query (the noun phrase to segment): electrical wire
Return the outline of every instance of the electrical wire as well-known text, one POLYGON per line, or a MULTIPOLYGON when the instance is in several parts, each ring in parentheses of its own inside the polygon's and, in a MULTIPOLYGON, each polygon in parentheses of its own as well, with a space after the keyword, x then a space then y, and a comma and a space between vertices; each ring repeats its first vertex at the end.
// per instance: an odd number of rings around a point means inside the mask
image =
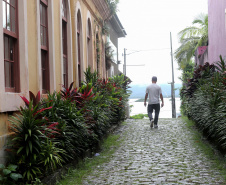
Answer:
POLYGON ((152 51, 156 51, 167 50, 171 48, 162 48, 160 49, 154 49, 140 50, 129 50, 133 52, 129 53, 126 53, 126 55, 128 55, 139 52, 145 52, 152 51))

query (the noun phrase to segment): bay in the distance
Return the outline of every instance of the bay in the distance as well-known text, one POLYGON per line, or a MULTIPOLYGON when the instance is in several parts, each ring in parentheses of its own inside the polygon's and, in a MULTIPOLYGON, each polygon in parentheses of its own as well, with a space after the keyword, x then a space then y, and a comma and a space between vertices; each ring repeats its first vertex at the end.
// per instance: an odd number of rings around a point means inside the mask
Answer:
MULTIPOLYGON (((147 114, 147 107, 144 106, 144 102, 143 101, 139 102, 135 102, 139 99, 130 99, 129 102, 130 107, 131 105, 130 112, 130 116, 136 115, 139 114, 147 114)), ((164 98, 164 107, 161 108, 159 118, 172 118, 172 105, 171 98, 164 98)), ((181 102, 180 98, 175 98, 176 110, 176 112, 177 118, 180 114, 180 108, 181 102)))

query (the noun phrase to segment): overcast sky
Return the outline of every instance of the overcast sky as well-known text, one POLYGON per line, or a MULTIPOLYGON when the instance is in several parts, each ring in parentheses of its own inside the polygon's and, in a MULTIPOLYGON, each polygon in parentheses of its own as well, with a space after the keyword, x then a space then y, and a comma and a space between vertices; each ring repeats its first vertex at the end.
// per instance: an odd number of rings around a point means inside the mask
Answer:
MULTIPOLYGON (((177 33, 187 27, 192 25, 192 21, 201 13, 208 13, 208 0, 120 0, 117 14, 121 22, 127 33, 126 38, 119 39, 119 59, 123 64, 124 58, 122 54, 125 47, 127 54, 126 59, 127 65, 146 65, 144 66, 127 66, 127 76, 130 77, 134 84, 147 84, 151 83, 151 77, 154 75, 158 77, 158 83, 166 83, 172 81, 172 73, 170 49, 170 32, 172 33, 173 53, 179 46, 177 33), (135 51, 140 51, 138 52, 132 53, 135 51)), ((175 82, 180 84, 181 82, 178 78, 182 73, 178 70, 177 61, 174 60, 173 66, 174 64, 175 82)), ((121 71, 123 70, 122 65, 118 66, 121 71)))

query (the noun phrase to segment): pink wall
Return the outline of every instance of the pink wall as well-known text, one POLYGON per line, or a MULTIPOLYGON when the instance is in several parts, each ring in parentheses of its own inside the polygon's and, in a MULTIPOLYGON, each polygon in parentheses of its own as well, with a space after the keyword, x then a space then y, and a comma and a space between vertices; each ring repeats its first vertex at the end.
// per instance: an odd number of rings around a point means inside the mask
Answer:
POLYGON ((211 63, 218 61, 219 61, 219 55, 222 55, 223 58, 226 59, 226 23, 225 16, 226 4, 226 0, 209 0, 208 3, 208 26, 209 24, 208 31, 209 42, 208 51, 208 62, 211 63))

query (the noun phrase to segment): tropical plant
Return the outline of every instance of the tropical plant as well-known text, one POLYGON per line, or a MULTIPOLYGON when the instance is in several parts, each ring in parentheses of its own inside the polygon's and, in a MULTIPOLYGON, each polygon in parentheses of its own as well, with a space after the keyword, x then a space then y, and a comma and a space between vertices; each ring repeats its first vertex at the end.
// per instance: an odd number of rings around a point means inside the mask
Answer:
MULTIPOLYGON (((21 97, 24 101, 26 106, 25 108, 21 107, 20 110, 20 115, 13 116, 11 120, 10 130, 12 131, 11 139, 7 147, 13 152, 15 158, 12 161, 18 164, 19 170, 23 175, 23 180, 27 182, 31 182, 34 178, 39 176, 47 172, 44 168, 54 170, 59 165, 61 165, 61 159, 56 159, 56 153, 62 152, 61 149, 56 150, 56 147, 49 152, 50 158, 43 154, 50 142, 48 141, 56 136, 53 135, 59 134, 54 127, 59 123, 50 123, 47 117, 42 115, 44 111, 52 109, 52 107, 48 106, 44 107, 47 103, 42 103, 40 96, 40 91, 36 96, 30 91, 30 103, 25 97, 21 97), (47 159, 48 163, 44 161, 47 159)), ((49 145, 49 148, 55 145, 49 145)))
POLYGON ((30 101, 24 97, 20 97, 24 100, 26 106, 20 108, 20 113, 11 119, 10 131, 12 131, 11 139, 6 149, 14 156, 9 161, 18 165, 18 172, 22 174, 22 181, 27 184, 32 183, 36 184, 39 183, 39 179, 55 170, 66 163, 81 156, 88 149, 93 149, 98 142, 106 133, 111 125, 119 122, 125 119, 125 105, 128 100, 128 88, 129 80, 125 79, 124 75, 107 79, 100 79, 95 71, 93 74, 89 69, 85 72, 86 80, 79 89, 75 89, 72 82, 69 87, 62 86, 62 90, 48 95, 47 99, 41 99, 39 91, 36 96, 30 91, 30 101))
POLYGON ((23 178, 29 181, 34 179, 37 175, 41 175, 42 173, 39 168, 39 164, 38 157, 41 151, 43 143, 45 142, 45 135, 41 132, 45 130, 43 125, 46 120, 37 118, 40 117, 40 113, 38 111, 38 104, 33 108, 31 100, 27 109, 21 108, 20 115, 15 116, 17 117, 12 117, 11 122, 10 130, 12 131, 12 138, 9 143, 8 147, 11 148, 15 156, 15 160, 16 164, 19 164, 19 170, 23 172, 23 178))
POLYGON ((182 66, 189 62, 192 57, 194 56, 195 50, 196 50, 198 46, 206 46, 208 42, 208 15, 206 14, 200 14, 197 18, 196 17, 192 23, 193 25, 184 29, 180 31, 178 35, 179 37, 179 41, 181 45, 177 49, 174 54, 177 61, 181 70, 183 68, 182 66), (197 23, 200 26, 196 26, 197 23))
POLYGON ((83 115, 76 105, 76 101, 71 101, 71 96, 69 96, 70 98, 69 99, 65 99, 62 95, 63 94, 54 92, 53 94, 49 94, 45 106, 50 106, 53 108, 47 110, 43 112, 43 116, 46 116, 50 122, 59 122, 56 126, 57 129, 60 134, 55 135, 54 141, 57 142, 56 146, 61 149, 65 150, 65 153, 59 153, 59 155, 61 155, 65 162, 67 162, 74 158, 79 157, 83 151, 87 148, 87 139, 88 131, 85 125, 84 124, 84 119, 83 115))
POLYGON ((98 75, 96 71, 95 70, 92 74, 91 70, 90 66, 89 66, 84 73, 85 79, 84 83, 86 84, 91 83, 94 88, 96 84, 98 79, 98 75))
POLYGON ((215 67, 218 72, 222 73, 222 74, 226 72, 226 66, 225 62, 220 54, 220 60, 216 63, 215 67))
POLYGON ((226 124, 225 126, 226 118, 226 79, 225 68, 226 64, 224 60, 220 56, 220 60, 214 65, 210 65, 200 66, 197 70, 199 71, 194 72, 193 79, 193 84, 188 82, 188 86, 186 90, 182 91, 183 102, 182 107, 183 111, 189 118, 193 120, 207 138, 211 140, 225 155, 226 151, 226 124))
POLYGON ((46 169, 44 169, 46 173, 54 171, 58 166, 62 166, 63 162, 64 164, 65 162, 62 157, 66 155, 65 152, 65 150, 61 149, 56 145, 59 143, 52 141, 50 140, 52 139, 47 138, 45 145, 42 145, 42 149, 39 156, 40 156, 40 165, 44 167, 46 169))
POLYGON ((189 79, 188 80, 187 84, 184 86, 183 87, 180 94, 181 94, 182 98, 183 96, 187 96, 188 98, 192 97, 194 93, 198 87, 199 83, 200 84, 206 83, 201 80, 204 80, 212 76, 214 76, 213 75, 215 71, 215 65, 207 63, 204 64, 206 65, 201 66, 201 65, 195 70, 193 74, 193 78, 189 79))

